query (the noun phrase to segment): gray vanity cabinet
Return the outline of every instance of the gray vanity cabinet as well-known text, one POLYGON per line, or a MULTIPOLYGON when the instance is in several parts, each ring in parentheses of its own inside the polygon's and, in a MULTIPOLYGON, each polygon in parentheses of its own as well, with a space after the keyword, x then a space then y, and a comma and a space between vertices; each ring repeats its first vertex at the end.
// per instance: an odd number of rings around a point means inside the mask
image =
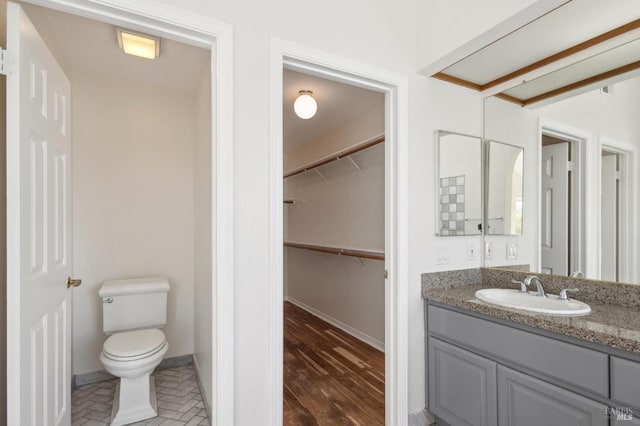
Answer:
POLYGON ((430 338, 429 347, 430 406, 432 413, 451 425, 488 426, 497 424, 496 401, 496 363, 434 338, 430 338))
POLYGON ((427 393, 428 410, 434 414, 439 425, 460 426, 627 426, 640 425, 640 362, 609 353, 607 348, 587 347, 556 336, 527 331, 509 324, 473 315, 465 311, 427 303, 425 319, 428 382, 427 393), (632 413, 621 419, 620 414, 632 413))
POLYGON ((607 406, 543 381, 502 366, 498 366, 498 398, 499 426, 528 426, 551 425, 574 426, 608 426, 609 422, 606 412, 607 406))

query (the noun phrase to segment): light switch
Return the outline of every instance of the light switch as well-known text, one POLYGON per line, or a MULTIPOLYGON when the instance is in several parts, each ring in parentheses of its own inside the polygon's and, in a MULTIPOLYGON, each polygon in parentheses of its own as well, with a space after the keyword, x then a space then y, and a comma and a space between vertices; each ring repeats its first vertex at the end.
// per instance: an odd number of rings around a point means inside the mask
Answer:
POLYGON ((478 256, 477 251, 478 253, 478 248, 476 243, 469 243, 467 246, 467 260, 471 261, 476 260, 478 256))
POLYGON ((438 247, 438 252, 437 257, 438 255, 437 262, 439 264, 448 264, 449 262, 449 257, 448 248, 444 247, 438 247))
POLYGON ((516 260, 517 258, 517 245, 513 243, 507 243, 506 248, 506 256, 507 260, 516 260))

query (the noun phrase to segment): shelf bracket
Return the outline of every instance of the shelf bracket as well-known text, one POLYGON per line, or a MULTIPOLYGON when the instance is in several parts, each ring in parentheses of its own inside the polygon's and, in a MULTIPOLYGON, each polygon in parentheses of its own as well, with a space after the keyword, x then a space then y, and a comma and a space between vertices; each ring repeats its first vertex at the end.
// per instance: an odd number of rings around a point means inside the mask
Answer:
POLYGON ((362 266, 363 270, 365 267, 364 261, 361 258, 353 256, 352 257, 353 259, 362 266))
POLYGON ((363 173, 363 169, 353 160, 351 156, 349 156, 345 157, 353 164, 356 169, 362 173, 363 173))
POLYGON ((316 168, 312 169, 326 182, 328 182, 328 179, 316 168))

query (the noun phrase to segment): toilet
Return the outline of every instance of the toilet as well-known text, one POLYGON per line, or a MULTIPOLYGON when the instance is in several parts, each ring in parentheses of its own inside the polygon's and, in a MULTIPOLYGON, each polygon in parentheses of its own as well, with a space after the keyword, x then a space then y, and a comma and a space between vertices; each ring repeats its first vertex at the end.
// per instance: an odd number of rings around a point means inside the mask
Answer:
POLYGON ((169 346, 161 328, 166 324, 167 296, 170 286, 167 277, 142 278, 104 281, 99 291, 103 304, 103 331, 109 336, 103 344, 100 360, 106 371, 120 379, 116 389, 110 425, 125 425, 158 416, 154 382, 151 373, 162 360, 169 346))

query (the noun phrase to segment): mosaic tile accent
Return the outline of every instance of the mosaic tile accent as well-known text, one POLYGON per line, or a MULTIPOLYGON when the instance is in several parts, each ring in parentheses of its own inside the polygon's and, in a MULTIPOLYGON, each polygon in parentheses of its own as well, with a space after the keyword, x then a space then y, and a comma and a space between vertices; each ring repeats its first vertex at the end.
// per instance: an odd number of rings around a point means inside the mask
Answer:
POLYGON ((465 235, 465 175, 440 178, 439 199, 439 235, 465 235))
MULTIPOLYGON (((193 366, 189 365, 166 369, 154 372, 158 410, 159 416, 132 424, 154 426, 158 425, 169 426, 174 425, 179 426, 210 425, 202 397, 196 379, 193 366)), ((113 397, 118 378, 112 380, 80 386, 72 392, 72 426, 105 426, 109 425, 113 403, 113 397)))

